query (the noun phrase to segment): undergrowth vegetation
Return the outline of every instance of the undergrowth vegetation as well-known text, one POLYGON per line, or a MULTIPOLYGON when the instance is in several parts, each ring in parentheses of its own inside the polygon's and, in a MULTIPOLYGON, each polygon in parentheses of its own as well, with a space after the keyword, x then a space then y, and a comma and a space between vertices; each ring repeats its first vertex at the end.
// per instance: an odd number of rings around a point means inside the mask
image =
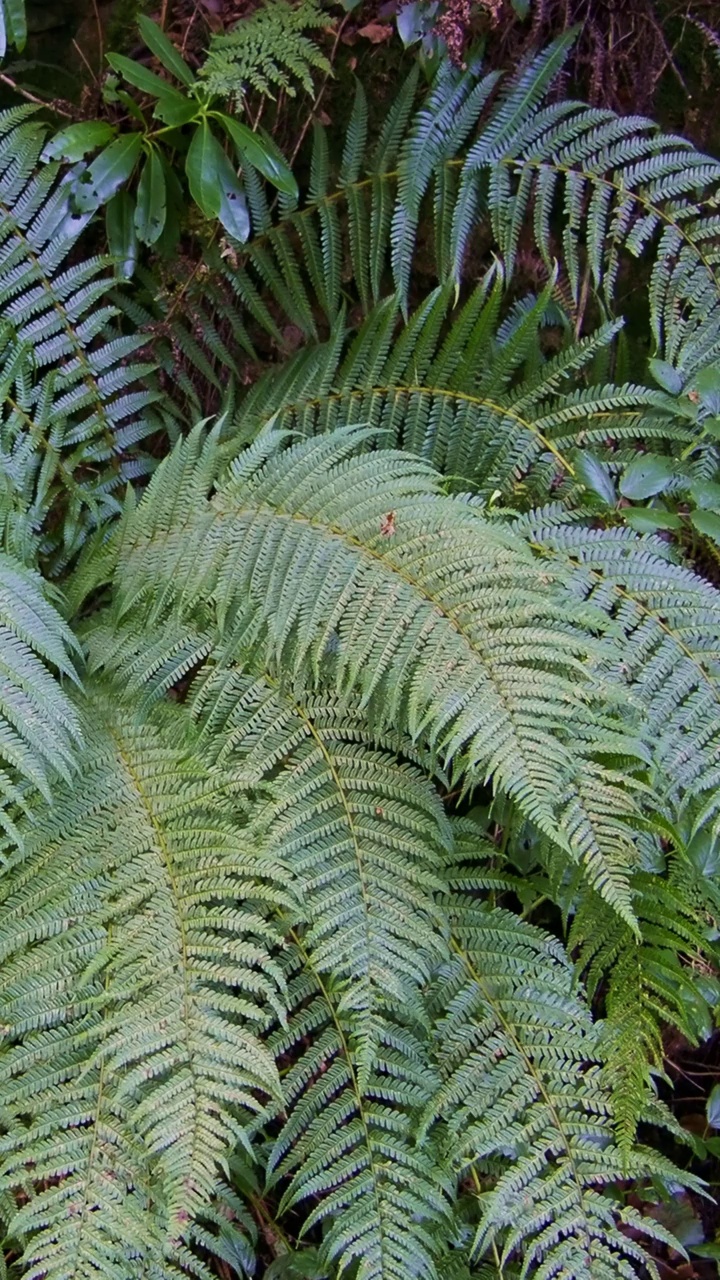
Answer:
POLYGON ((28 103, 0 115, 0 522, 0 1207, 9 1275, 51 1280, 264 1276, 271 1280, 645 1279, 683 1251, 668 1205, 711 1203, 714 1111, 700 1135, 670 1105, 667 1044, 709 1041, 720 1001, 720 163, 648 121, 571 101, 556 88, 574 33, 564 34, 508 75, 485 71, 478 57, 411 67, 377 129, 359 79, 344 134, 317 119, 295 171, 250 111, 248 94, 298 90, 330 67, 311 35, 322 15, 307 3, 293 22, 279 0, 217 40, 197 76, 157 24, 140 22, 155 68, 112 54, 111 118, 52 129, 28 103), (626 324, 623 302, 641 281, 643 323, 626 324))

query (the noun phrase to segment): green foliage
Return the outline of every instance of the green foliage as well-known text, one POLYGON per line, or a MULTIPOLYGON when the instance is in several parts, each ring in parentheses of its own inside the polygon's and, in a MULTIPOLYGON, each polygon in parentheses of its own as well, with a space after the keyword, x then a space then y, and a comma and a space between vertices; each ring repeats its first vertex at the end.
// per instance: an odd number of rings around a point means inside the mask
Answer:
MULTIPOLYGON (((6 244, 3 549, 0 559, 0 742, 4 831, 0 880, 0 1201, 15 1269, 39 1280, 208 1277, 216 1265, 274 1280, 656 1277, 653 1254, 674 1243, 654 1203, 700 1183, 635 1134, 683 1136, 663 1100, 663 1033, 671 1026, 692 1042, 711 1035, 717 1006, 720 599, 710 552, 718 484, 717 164, 647 125, 546 97, 569 42, 564 37, 509 81, 442 64, 417 108, 417 73, 408 79, 369 150, 367 99, 358 88, 336 180, 325 130, 315 129, 307 197, 236 118, 216 109, 160 28, 143 21, 146 44, 180 88, 127 59, 112 64, 181 138, 189 191, 207 215, 229 229, 223 137, 248 158, 242 177, 255 236, 241 249, 224 240, 197 265, 205 308, 151 309, 156 277, 141 263, 118 324, 102 259, 59 269, 95 207, 109 194, 121 263, 137 263, 132 237, 153 245, 167 172, 151 131, 116 134, 86 121, 49 140, 23 110, 0 120, 0 246, 6 244), (159 344, 158 361, 186 404, 160 403, 154 475, 119 503, 115 487, 150 470, 139 449, 154 388, 131 329, 162 320, 175 365, 159 344), (630 257, 644 259, 656 356, 647 368, 612 308, 630 257), (210 385, 226 393, 218 421, 177 429, 210 385), (274 361, 241 396, 225 382, 261 346, 274 361), (120 404, 140 420, 122 436, 101 432, 120 404), (473 238, 482 219, 495 250, 479 262, 473 238), (522 276, 528 235, 541 285, 522 276), (144 155, 134 209, 124 185, 144 155), (62 579, 51 596, 39 568, 62 579), (288 325, 303 347, 287 356, 288 325)), ((279 41, 270 67, 251 54, 267 90, 292 66, 279 41)), ((279 22, 296 49, 298 31, 275 5, 242 27, 279 22)))
POLYGON ((164 32, 142 14, 137 23, 144 41, 162 69, 182 85, 180 89, 159 74, 121 54, 109 53, 108 60, 116 76, 105 84, 104 99, 127 109, 129 131, 103 121, 84 121, 61 130, 44 148, 44 160, 60 158, 76 163, 69 201, 76 214, 93 213, 105 206, 109 246, 120 276, 129 280, 137 263, 138 245, 155 246, 166 254, 176 249, 188 199, 182 185, 183 176, 190 196, 206 219, 219 219, 227 235, 244 242, 251 232, 245 189, 237 171, 256 170, 287 195, 298 194, 294 177, 270 136, 258 134, 220 108, 219 96, 196 77, 164 32), (118 76, 139 92, 146 111, 119 85, 118 76), (83 158, 94 151, 98 152, 90 163, 83 158), (185 159, 178 173, 178 154, 185 159), (147 117, 150 99, 152 118, 147 117))
POLYGON ((110 689, 89 687, 80 707, 84 744, 79 760, 83 782, 65 784, 24 833, 23 849, 8 860, 3 880, 2 1021, 9 1044, 2 1058, 3 1137, 2 1186, 48 1183, 19 1212, 12 1230, 30 1237, 25 1259, 31 1273, 63 1275, 74 1257, 73 1274, 141 1275, 146 1265, 180 1249, 184 1225, 207 1204, 216 1187, 216 1163, 266 1096, 280 1092, 274 1063, 255 1035, 268 1007, 279 1006, 284 982, 271 957, 274 931, 266 919, 268 905, 282 900, 283 870, 259 853, 222 775, 203 768, 192 754, 192 736, 178 715, 138 726, 110 689))
POLYGON ((0 291, 0 375, 3 401, 0 434, 3 480, 2 508, 6 534, 24 559, 32 555, 33 539, 39 539, 42 554, 60 567, 80 548, 89 530, 112 518, 119 510, 116 491, 151 467, 137 445, 167 419, 164 409, 152 410, 158 394, 149 377, 153 367, 139 356, 144 338, 112 328, 116 310, 110 302, 108 264, 101 256, 79 257, 75 247, 88 218, 71 212, 67 179, 54 161, 36 172, 45 132, 27 107, 5 112, 0 120, 0 198, 4 212, 0 229, 0 261, 3 273, 0 291))
POLYGON ((313 93, 313 71, 329 72, 331 68, 325 56, 306 32, 327 25, 328 19, 316 0, 302 0, 297 5, 284 0, 267 0, 230 32, 213 36, 202 71, 202 75, 211 93, 239 101, 250 91, 273 97, 281 89, 293 98, 297 92, 296 83, 307 93, 313 93))

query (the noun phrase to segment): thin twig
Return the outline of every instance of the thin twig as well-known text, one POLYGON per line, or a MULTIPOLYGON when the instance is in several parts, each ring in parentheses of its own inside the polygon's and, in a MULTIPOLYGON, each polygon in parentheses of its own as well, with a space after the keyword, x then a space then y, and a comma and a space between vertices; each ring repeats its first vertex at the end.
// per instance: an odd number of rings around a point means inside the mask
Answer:
POLYGON ((163 0, 160 14, 159 25, 162 31, 165 29, 166 24, 169 14, 170 0, 163 0))
POLYGON ((98 53, 99 57, 98 66, 98 76, 102 70, 104 58, 104 38, 103 27, 97 0, 92 0, 92 4, 98 33, 98 53))
POLYGON ((74 113, 59 104, 58 100, 48 101, 42 99, 20 86, 11 77, 4 73, 0 72, 0 82, 6 84, 14 91, 27 100, 33 103, 46 108, 68 119, 74 119, 74 113))
POLYGON ((189 21, 187 23, 181 47, 181 56, 185 56, 188 41, 192 27, 200 11, 196 3, 189 21))
POLYGON ((346 12, 338 27, 330 57, 330 68, 326 74, 307 118, 298 138, 290 159, 290 167, 294 164, 309 128, 315 116, 332 72, 332 65, 343 30, 350 18, 350 12, 346 12))
POLYGON ((89 74, 93 80, 97 81, 98 78, 82 48, 73 37, 72 43, 75 49, 85 66, 89 74))

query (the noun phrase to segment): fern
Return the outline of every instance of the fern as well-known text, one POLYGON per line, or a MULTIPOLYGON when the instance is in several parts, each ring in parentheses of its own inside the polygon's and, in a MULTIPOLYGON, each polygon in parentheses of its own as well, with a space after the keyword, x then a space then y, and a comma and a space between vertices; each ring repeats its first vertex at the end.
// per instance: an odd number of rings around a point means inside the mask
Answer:
POLYGON ((526 297, 503 316, 503 276, 493 271, 453 315, 451 285, 434 290, 400 329, 397 301, 392 297, 372 309, 357 333, 344 336, 344 315, 339 315, 331 340, 305 349, 282 368, 269 371, 244 398, 234 416, 227 415, 225 431, 234 445, 252 440, 268 424, 307 436, 349 425, 371 425, 380 440, 427 459, 459 486, 469 486, 488 501, 493 495, 527 503, 533 494, 544 497, 550 485, 570 503, 582 497, 576 463, 578 445, 602 445, 614 459, 623 445, 632 446, 639 437, 664 439, 678 449, 692 445, 696 438, 694 426, 679 424, 668 395, 639 385, 588 382, 588 367, 612 345, 618 326, 609 323, 579 342, 570 338, 557 354, 548 359, 543 352, 543 331, 565 318, 551 305, 551 284, 538 298, 526 297))
MULTIPOLYGON (((610 1097, 602 1082, 602 1043, 582 1004, 571 966, 557 941, 505 911, 478 904, 472 892, 473 871, 466 846, 457 869, 458 886, 449 901, 453 956, 441 970, 432 999, 437 1012, 437 1050, 443 1083, 425 1119, 447 1116, 450 1159, 472 1172, 478 1191, 479 1220, 473 1253, 480 1256, 496 1241, 502 1241, 501 1263, 522 1248, 522 1275, 552 1276, 560 1273, 584 1279, 636 1275, 635 1267, 646 1263, 641 1250, 618 1225, 614 1203, 602 1189, 630 1173, 674 1179, 674 1172, 661 1158, 636 1150, 629 1166, 612 1143, 610 1097), (489 1160, 499 1155, 509 1158, 509 1167, 487 1191, 482 1184, 489 1160)), ((628 1207, 620 1211, 620 1221, 662 1240, 664 1230, 628 1207)))
POLYGON ((406 311, 420 215, 431 218, 437 278, 461 286, 467 252, 476 229, 488 219, 508 278, 515 272, 520 234, 529 231, 550 269, 552 258, 561 258, 570 293, 577 305, 587 282, 601 289, 610 307, 625 258, 649 257, 651 326, 657 350, 687 377, 718 355, 717 221, 713 211, 720 166, 680 138, 661 135, 650 121, 563 101, 546 106, 546 95, 574 37, 569 32, 525 67, 499 92, 496 72, 479 79, 476 62, 462 72, 443 63, 428 98, 413 114, 417 78, 415 70, 404 86, 372 153, 367 152, 367 106, 362 88, 358 87, 339 174, 333 179, 324 131, 316 127, 312 185, 307 202, 299 210, 289 206, 277 225, 259 188, 252 197, 256 236, 241 254, 221 267, 224 285, 279 344, 283 342, 278 313, 307 338, 317 338, 317 305, 332 324, 350 282, 341 279, 340 264, 349 270, 353 293, 365 311, 393 291, 406 311), (335 210, 341 202, 346 209, 347 235, 335 210), (553 212, 561 201, 564 212, 560 227, 553 212), (271 292, 273 311, 263 300, 271 292))
POLYGON ((607 984, 605 999, 608 1043, 607 1076, 613 1094, 616 1129, 619 1144, 628 1152, 631 1148, 639 1121, 653 1092, 652 1074, 662 1070, 662 1029, 668 1025, 677 1027, 691 1043, 698 1040, 693 1012, 698 999, 691 961, 705 952, 708 944, 702 915, 684 893, 677 875, 664 882, 659 875, 642 874, 636 878, 634 902, 640 925, 642 942, 609 919, 604 905, 589 897, 574 919, 569 945, 579 948, 579 965, 586 970, 589 990, 593 996, 602 982, 607 984))
POLYGON ((25 1252, 30 1274, 88 1276, 105 1267, 107 1275, 146 1274, 147 1266, 182 1261, 187 1225, 218 1189, 217 1165, 264 1098, 279 1091, 274 1065, 255 1035, 270 1004, 280 1008, 283 979, 272 958, 276 935, 265 914, 282 893, 283 871, 258 855, 222 777, 201 768, 190 752, 187 728, 177 716, 138 726, 108 689, 96 692, 81 711, 85 741, 82 793, 71 785, 56 791, 54 806, 36 813, 22 850, 8 860, 2 881, 2 1015, 6 1044, 0 1063, 6 1136, 1 1141, 0 1185, 30 1193, 10 1230, 34 1233, 25 1252))
MULTIPOLYGON (((620 529, 620 511, 589 493, 586 445, 610 482, 650 439, 676 461, 675 487, 718 469, 711 429, 671 393, 717 352, 715 164, 642 122, 547 98, 571 37, 564 37, 508 80, 442 64, 419 102, 415 68, 373 141, 361 86, 338 161, 322 127, 315 127, 306 198, 272 207, 250 174, 247 193, 258 235, 241 251, 222 242, 153 304, 153 277, 121 302, 101 259, 62 266, 83 227, 67 208, 68 178, 51 165, 36 173, 43 130, 25 111, 0 118, 0 370, 3 386, 0 741, 3 812, 0 947, 0 1208, 29 1277, 210 1277, 213 1255, 245 1275, 267 1262, 267 1280, 402 1280, 646 1276, 654 1267, 639 1241, 676 1246, 658 1222, 634 1207, 683 1184, 683 1174, 636 1140, 639 1119, 680 1131, 656 1094, 666 1025, 697 1039, 717 1001, 715 929, 720 908, 711 842, 718 834, 718 591, 683 560, 683 546, 620 529), (626 343, 612 308, 626 260, 644 257, 654 343, 672 369, 659 390, 621 379, 626 343), (139 446, 155 425, 175 431, 180 410, 156 389, 132 331, 161 326, 160 365, 191 415, 222 398, 219 422, 179 438, 142 493, 117 488, 152 469, 139 446), (547 266, 547 283, 526 294, 513 280, 529 235, 547 266), (242 398, 227 381, 258 348, 279 361, 242 398), (416 244, 419 226, 432 230, 434 263, 420 272, 416 244), (491 229, 496 248, 467 267, 479 226, 491 229), (35 564, 63 578, 64 597, 44 592, 35 564), (448 821, 458 803, 484 811, 477 823, 448 821), (299 334, 305 348, 288 360, 285 339, 299 334)), ((314 66, 306 6, 292 11, 291 51, 267 35, 288 13, 276 3, 215 44, 209 61, 230 95, 305 87, 314 66)))
POLYGON ((270 97, 282 90, 290 96, 296 96, 296 83, 307 93, 313 93, 312 71, 330 72, 330 65, 316 43, 304 33, 325 26, 329 20, 315 0, 303 0, 297 5, 284 0, 265 0, 264 4, 227 33, 213 35, 202 73, 211 94, 241 100, 250 90, 270 97))
POLYGON ((289 1116, 271 1152, 269 1166, 271 1181, 282 1175, 292 1178, 281 1205, 285 1210, 311 1197, 317 1201, 303 1228, 326 1223, 323 1254, 342 1273, 355 1266, 364 1280, 375 1277, 435 1276, 433 1257, 438 1248, 433 1229, 448 1213, 448 1182, 428 1151, 413 1144, 413 1115, 427 1098, 432 1083, 420 1042, 409 1031, 386 1023, 379 1033, 371 1069, 359 1073, 353 1050, 353 1023, 329 984, 318 977, 300 942, 289 977, 289 999, 293 1011, 287 1033, 279 1033, 270 1041, 276 1053, 283 1054, 299 1044, 303 1046, 283 1085, 289 1116))
MULTIPOLYGON (((620 726, 588 713, 597 696, 591 673, 597 643, 586 630, 587 614, 555 609, 552 576, 518 543, 487 521, 469 503, 440 496, 432 470, 406 455, 358 453, 366 438, 362 432, 343 430, 278 453, 283 436, 269 432, 239 459, 212 501, 192 510, 192 498, 203 488, 208 452, 195 474, 189 464, 198 445, 176 451, 130 526, 120 562, 123 610, 147 596, 156 615, 173 597, 192 610, 194 602, 209 601, 213 624, 226 631, 239 610, 256 609, 268 659, 293 673, 330 681, 340 695, 358 690, 362 705, 380 725, 391 725, 426 744, 457 781, 493 779, 551 838, 581 859, 585 840, 576 841, 577 815, 566 809, 567 826, 557 804, 585 761, 602 751, 603 733, 614 751, 620 726), (321 565, 321 578, 302 568, 321 565), (159 495, 173 494, 169 509, 159 495)), ((633 917, 625 888, 627 867, 610 861, 600 868, 589 865, 590 877, 629 920, 633 917)))
POLYGON ((0 825, 17 840, 19 836, 16 824, 17 810, 27 807, 27 789, 38 790, 49 800, 51 781, 59 776, 69 778, 73 775, 80 732, 77 714, 56 680, 59 673, 76 680, 74 664, 78 647, 74 637, 46 596, 39 577, 8 554, 0 554, 0 669, 3 678, 0 693, 0 825))
POLYGON ((88 219, 71 214, 68 180, 53 163, 36 172, 46 132, 27 107, 3 112, 0 121, 0 384, 1 393, 0 452, 7 503, 14 505, 34 532, 41 532, 41 549, 59 567, 75 554, 90 529, 118 513, 117 491, 128 481, 147 473, 151 464, 138 453, 137 446, 157 426, 150 407, 158 395, 146 381, 152 366, 137 357, 143 338, 108 331, 116 310, 107 303, 109 280, 104 260, 98 257, 66 263, 88 219))
POLYGON ((568 520, 563 510, 550 508, 521 519, 518 526, 551 558, 573 566, 575 579, 571 598, 592 601, 615 617, 619 635, 617 672, 645 707, 647 741, 655 762, 654 783, 662 801, 674 812, 684 805, 693 804, 695 828, 717 820, 717 759, 719 726, 717 677, 719 592, 689 569, 674 562, 667 544, 655 536, 641 537, 627 529, 596 530, 568 520))

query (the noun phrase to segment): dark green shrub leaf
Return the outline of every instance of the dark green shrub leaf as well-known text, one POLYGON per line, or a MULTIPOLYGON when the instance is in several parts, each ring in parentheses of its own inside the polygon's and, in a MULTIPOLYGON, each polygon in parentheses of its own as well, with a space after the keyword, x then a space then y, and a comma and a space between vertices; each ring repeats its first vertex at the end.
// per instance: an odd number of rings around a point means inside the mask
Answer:
POLYGON ((117 272, 122 279, 127 280, 132 277, 137 263, 137 239, 135 229, 133 202, 128 192, 122 189, 109 201, 106 210, 106 229, 110 254, 114 260, 117 272))
POLYGON ((218 165, 218 179, 220 191, 220 201, 219 218, 226 231, 235 239, 244 242, 250 237, 251 224, 244 191, 230 161, 223 151, 219 148, 218 165))
POLYGON ((671 460, 657 455, 641 454, 632 461, 621 478, 619 486, 622 495, 632 500, 643 500, 664 491, 675 473, 671 460))
POLYGON ((109 54, 107 60, 114 69, 136 88, 158 100, 154 109, 154 115, 165 123, 176 125, 187 123, 199 111, 197 102, 189 98, 152 71, 131 59, 119 54, 109 54))
POLYGON ((150 49, 166 69, 188 87, 192 87, 195 83, 195 78, 190 68, 158 25, 144 15, 139 15, 138 20, 138 25, 142 38, 150 49))
POLYGON ((108 201, 130 177, 140 154, 142 141, 140 133, 132 133, 117 139, 101 152, 77 181, 73 190, 73 197, 78 210, 82 212, 92 212, 108 201))
POLYGON ((142 171, 138 187, 134 222, 138 238, 147 245, 153 245, 161 234, 166 221, 166 186, 163 165, 160 157, 155 148, 151 148, 142 171))
POLYGON ((191 194, 196 203, 206 217, 213 218, 219 215, 221 204, 220 173, 222 158, 226 158, 219 143, 212 133, 206 118, 199 123, 193 135, 186 158, 186 173, 191 194))
POLYGON ((279 190, 295 198, 298 193, 297 183, 289 167, 279 151, 270 139, 258 137, 253 131, 227 115, 218 113, 218 117, 238 148, 242 159, 254 167, 279 190))
POLYGON ((708 1122, 713 1128, 720 1128, 720 1084, 716 1084, 713 1088, 708 1098, 707 1102, 706 1111, 708 1122))
POLYGON ((50 139, 42 152, 41 159, 45 161, 60 159, 73 163, 79 161, 90 151, 108 144, 116 135, 116 129, 106 121, 89 121, 77 123, 61 130, 50 139))

